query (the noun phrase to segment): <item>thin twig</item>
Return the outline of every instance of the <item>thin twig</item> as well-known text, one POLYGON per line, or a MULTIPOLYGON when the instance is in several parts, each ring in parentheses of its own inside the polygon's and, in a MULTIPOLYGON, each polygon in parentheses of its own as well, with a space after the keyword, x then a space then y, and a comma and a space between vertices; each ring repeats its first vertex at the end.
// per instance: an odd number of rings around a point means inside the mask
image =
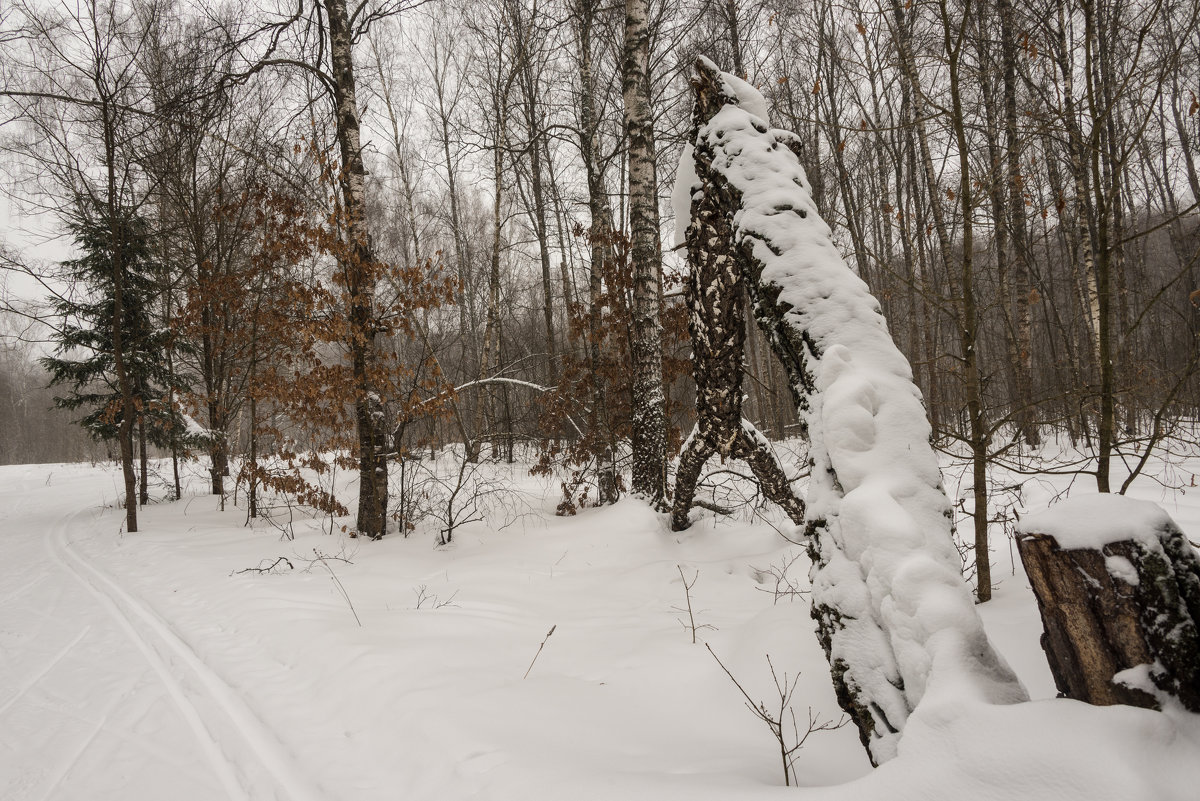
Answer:
POLYGON ((678 607, 672 607, 673 610, 681 612, 687 611, 689 620, 689 624, 684 624, 682 620, 678 621, 686 628, 691 630, 693 644, 697 643, 697 631, 703 629, 711 629, 716 630, 716 627, 710 624, 703 624, 697 625, 694 615, 693 608, 690 596, 690 591, 695 585, 698 579, 699 571, 697 569, 690 584, 684 575, 681 565, 676 565, 684 587, 687 606, 686 610, 678 607))
POLYGON ((523 680, 528 677, 531 670, 549 638, 556 631, 556 623, 550 629, 542 642, 539 646, 538 650, 526 671, 523 677, 523 680))
POLYGON ((344 586, 326 561, 326 557, 314 548, 314 553, 316 556, 316 561, 318 561, 329 571, 331 578, 339 590, 346 601, 359 627, 363 627, 361 621, 347 591, 344 586))
POLYGON ((242 574, 252 572, 260 574, 264 574, 272 572, 281 562, 286 564, 289 569, 294 569, 294 566, 290 560, 283 556, 279 556, 269 565, 263 568, 262 564, 268 560, 264 558, 258 567, 253 567, 235 571, 235 574, 242 574))

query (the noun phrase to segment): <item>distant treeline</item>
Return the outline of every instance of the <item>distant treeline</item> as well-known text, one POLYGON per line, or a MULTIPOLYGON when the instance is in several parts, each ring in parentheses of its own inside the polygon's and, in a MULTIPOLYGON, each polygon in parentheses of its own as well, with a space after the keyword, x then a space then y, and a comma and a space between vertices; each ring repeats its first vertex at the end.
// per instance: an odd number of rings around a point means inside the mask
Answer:
POLYGON ((107 444, 94 441, 72 422, 76 415, 54 408, 54 390, 47 388, 49 376, 31 357, 26 349, 7 344, 0 346, 0 464, 90 461, 109 458, 107 444))

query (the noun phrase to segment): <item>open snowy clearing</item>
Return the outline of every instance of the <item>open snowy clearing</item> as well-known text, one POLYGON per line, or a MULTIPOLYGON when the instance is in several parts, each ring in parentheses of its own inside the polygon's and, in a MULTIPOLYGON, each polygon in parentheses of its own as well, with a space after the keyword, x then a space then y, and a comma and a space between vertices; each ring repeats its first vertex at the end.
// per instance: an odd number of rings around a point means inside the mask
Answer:
MULTIPOLYGON (((755 699, 778 705, 767 662, 799 681, 792 705, 804 730, 809 708, 824 721, 839 712, 805 598, 788 592, 777 573, 807 588, 807 558, 766 523, 705 519, 681 535, 636 500, 556 519, 557 485, 529 478, 523 466, 493 468, 526 493, 518 512, 459 530, 450 548, 434 549, 430 531, 369 544, 322 532, 320 520, 296 519, 294 542, 266 523, 244 528, 244 511, 202 494, 146 508, 140 534, 120 534, 115 470, 83 465, 0 467, 0 799, 656 799, 1193 799, 1200 779, 1200 719, 1183 713, 1092 707, 1058 698, 1038 643, 1041 627, 1031 592, 1003 537, 995 544, 996 599, 981 609, 989 634, 1036 700, 1005 708, 971 703, 950 688, 925 698, 906 728, 898 758, 872 771, 852 727, 812 735, 794 763, 801 789, 785 788, 777 744, 703 645, 692 643, 680 566, 690 589, 698 633, 755 699), (235 572, 268 564, 288 558, 268 574, 235 572)), ((1200 502, 1195 490, 1166 498, 1148 481, 1138 497, 1160 502, 1193 540, 1200 539, 1200 502)), ((1021 503, 1030 510, 1043 507, 1056 488, 1027 480, 1021 503)))

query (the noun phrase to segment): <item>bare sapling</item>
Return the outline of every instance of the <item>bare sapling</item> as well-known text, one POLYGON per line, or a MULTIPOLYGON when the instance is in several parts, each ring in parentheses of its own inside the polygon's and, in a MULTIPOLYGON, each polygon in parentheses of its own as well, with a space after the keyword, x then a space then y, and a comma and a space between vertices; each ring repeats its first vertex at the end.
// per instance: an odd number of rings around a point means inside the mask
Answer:
POLYGON ((785 556, 777 563, 773 563, 766 569, 753 568, 755 572, 754 579, 760 585, 754 589, 773 595, 773 605, 777 605, 782 598, 791 601, 809 595, 810 591, 801 588, 800 580, 790 576, 790 570, 803 555, 803 551, 797 551, 785 556), (773 582, 773 588, 768 587, 768 582, 773 582))
POLYGON ((363 626, 352 601, 346 589, 336 574, 330 566, 327 560, 335 557, 329 557, 314 549, 315 561, 320 563, 329 573, 332 581, 346 602, 356 621, 359 627, 363 626))
POLYGON ((756 701, 719 658, 706 642, 707 649, 744 698, 746 707, 769 728, 777 743, 783 768, 786 786, 792 786, 795 776, 794 763, 800 750, 811 735, 817 732, 836 730, 850 721, 844 714, 837 721, 823 720, 808 706, 806 731, 801 736, 799 726, 792 701, 799 679, 799 672, 790 678, 785 671, 781 677, 774 667, 770 655, 766 657, 778 697, 778 703, 768 707, 766 701, 756 701))
POLYGON ((437 594, 429 592, 428 588, 426 584, 422 584, 412 590, 416 598, 416 604, 415 609, 419 610, 426 607, 434 609, 439 609, 447 607, 457 607, 458 605, 453 602, 459 592, 456 590, 447 598, 443 600, 437 594))
POLYGON ((693 644, 697 643, 697 635, 698 631, 706 629, 716 630, 716 627, 710 624, 697 624, 690 592, 697 582, 699 573, 698 568, 694 573, 693 577, 690 582, 686 579, 682 566, 676 565, 685 591, 686 608, 672 607, 673 610, 681 613, 686 612, 688 619, 686 623, 681 619, 678 620, 685 630, 690 630, 693 644))

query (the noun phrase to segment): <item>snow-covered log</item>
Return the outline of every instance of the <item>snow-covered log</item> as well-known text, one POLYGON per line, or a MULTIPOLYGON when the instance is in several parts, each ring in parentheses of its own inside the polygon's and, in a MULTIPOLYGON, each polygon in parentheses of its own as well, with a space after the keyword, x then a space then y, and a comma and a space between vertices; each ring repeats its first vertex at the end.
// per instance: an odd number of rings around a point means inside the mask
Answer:
POLYGON ((843 260, 815 206, 799 156, 802 144, 794 134, 769 128, 765 99, 752 87, 701 58, 695 88, 710 116, 698 126, 694 142, 696 164, 709 163, 715 179, 729 187, 731 231, 759 324, 787 369, 793 394, 809 436, 812 465, 806 523, 813 560, 813 615, 830 663, 840 703, 854 721, 874 763, 894 757, 902 728, 916 704, 939 695, 947 705, 965 694, 996 704, 1025 700, 1024 689, 988 641, 960 571, 961 561, 952 541, 951 512, 930 440, 931 431, 911 368, 890 337, 877 300, 843 260))
POLYGON ((1158 709, 1162 693, 1175 697, 1187 709, 1200 713, 1200 558, 1174 522, 1157 504, 1109 494, 1068 499, 1046 511, 1024 518, 1018 526, 1018 549, 1037 598, 1045 631, 1042 641, 1058 690, 1068 697, 1099 705, 1126 704, 1158 709))

